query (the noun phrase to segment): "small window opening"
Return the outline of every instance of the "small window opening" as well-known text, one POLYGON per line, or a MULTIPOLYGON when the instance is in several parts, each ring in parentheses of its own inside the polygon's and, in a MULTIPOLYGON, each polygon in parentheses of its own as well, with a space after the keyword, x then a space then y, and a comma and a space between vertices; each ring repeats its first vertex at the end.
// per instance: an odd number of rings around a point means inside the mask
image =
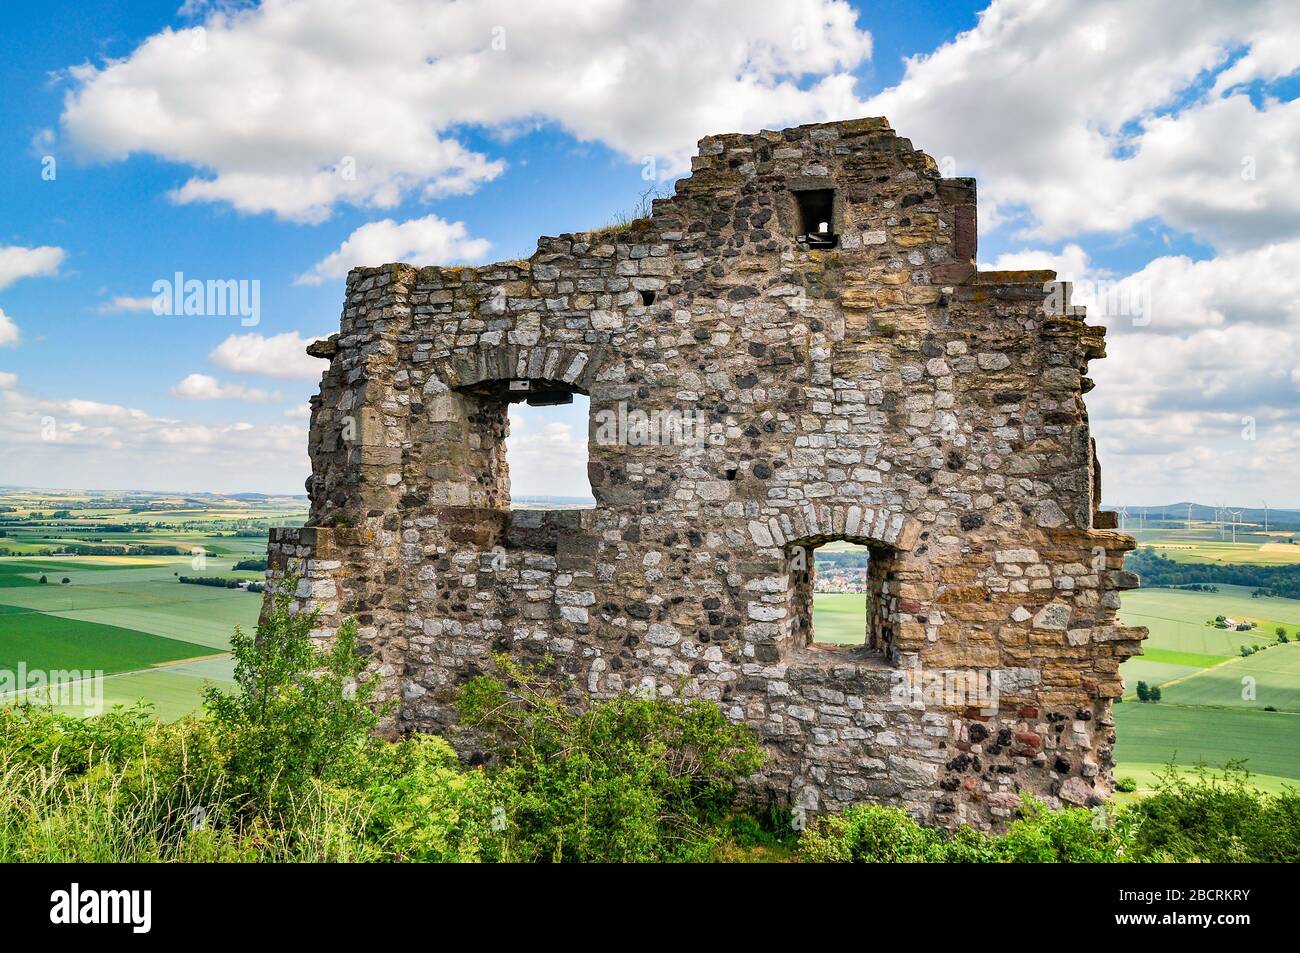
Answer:
POLYGON ((892 660, 894 641, 893 628, 899 605, 894 552, 890 547, 841 539, 791 546, 789 552, 791 631, 792 645, 799 647, 864 650, 892 660))
POLYGON ((870 550, 865 546, 840 541, 828 543, 813 551, 812 580, 812 644, 860 647, 867 645, 871 614, 869 608, 871 599, 870 550))
POLYGON ((832 248, 837 246, 838 237, 834 232, 834 190, 829 189, 794 191, 799 213, 799 239, 806 242, 810 248, 832 248))
POLYGON ((654 303, 656 296, 656 292, 652 290, 643 290, 639 292, 643 306, 650 306, 654 303))
POLYGON ((509 428, 505 438, 505 463, 508 480, 511 509, 531 509, 554 510, 592 508, 595 504, 588 473, 588 434, 590 407, 589 396, 578 392, 549 387, 533 380, 527 389, 514 390, 510 395, 509 428))
POLYGON ((725 470, 725 476, 728 481, 735 481, 738 471, 736 468, 729 468, 725 470))

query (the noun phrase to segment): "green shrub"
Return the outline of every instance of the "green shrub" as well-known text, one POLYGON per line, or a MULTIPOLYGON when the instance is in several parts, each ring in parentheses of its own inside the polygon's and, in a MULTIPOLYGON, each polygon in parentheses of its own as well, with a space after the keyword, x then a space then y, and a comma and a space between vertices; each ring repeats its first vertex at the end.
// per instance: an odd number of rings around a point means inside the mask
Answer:
POLYGON ((1011 862, 1112 862, 1123 859, 1129 834, 1127 823, 1077 807, 1053 812, 1026 795, 1017 818, 1003 835, 987 835, 964 825, 949 833, 922 825, 898 807, 858 806, 820 818, 801 835, 798 849, 800 858, 812 862, 903 863, 963 862, 972 863, 1011 862))
POLYGON ((802 859, 815 862, 927 862, 941 849, 943 835, 935 829, 922 826, 900 808, 873 805, 851 807, 841 813, 821 817, 807 827, 800 837, 799 852, 802 859))
POLYGON ((1115 791, 1123 793, 1131 793, 1137 791, 1137 780, 1131 777, 1120 777, 1115 780, 1115 791))
MULTIPOLYGON (((81 720, 32 706, 0 707, 0 862, 378 861, 623 861, 773 859, 844 862, 1300 861, 1300 792, 1266 795, 1250 787, 1243 771, 1177 773, 1172 767, 1159 778, 1155 795, 1116 810, 1049 809, 1027 797, 1004 834, 989 835, 963 826, 949 832, 922 825, 897 807, 861 806, 817 819, 795 837, 786 811, 774 804, 765 818, 735 811, 736 784, 761 766, 763 757, 748 728, 731 724, 714 703, 623 698, 574 712, 559 692, 566 684, 499 658, 500 676, 474 678, 461 693, 462 724, 491 755, 490 768, 463 766, 447 741, 422 734, 387 743, 372 734, 378 718, 351 622, 343 626, 328 651, 311 642, 314 615, 293 613, 281 594, 253 638, 235 634, 237 696, 208 692, 205 714, 162 725, 144 705, 81 720)), ((1131 779, 1119 780, 1117 790, 1133 790, 1131 779)))
POLYGON ((996 838, 1003 859, 1012 862, 1110 863, 1125 859, 1129 833, 1128 820, 1121 814, 1114 815, 1082 808, 1067 808, 1054 811, 1028 796, 1022 796, 1020 817, 1011 824, 1005 834, 996 838))
POLYGON ((1136 823, 1135 854, 1142 859, 1166 861, 1239 862, 1300 862, 1300 792, 1290 788, 1281 794, 1266 794, 1248 786, 1248 773, 1231 763, 1225 771, 1215 774, 1201 766, 1191 773, 1180 772, 1170 765, 1161 776, 1156 793, 1132 806, 1129 812, 1136 823))
POLYGON ((358 751, 368 746, 379 717, 371 704, 375 684, 361 678, 365 662, 358 653, 355 621, 348 619, 339 629, 329 650, 318 648, 311 638, 318 619, 317 612, 293 612, 292 595, 297 580, 287 579, 273 598, 272 609, 259 623, 254 637, 236 628, 231 640, 237 691, 229 692, 210 686, 205 691, 205 706, 227 750, 227 769, 235 789, 248 796, 258 810, 269 810, 313 781, 335 781, 353 765, 358 751))
POLYGON ((466 685, 460 704, 462 720, 500 762, 489 774, 508 828, 506 853, 511 860, 587 861, 705 860, 719 845, 719 828, 733 805, 737 781, 760 768, 763 757, 749 729, 729 722, 715 703, 699 701, 683 704, 650 699, 624 698, 596 705, 579 714, 572 713, 557 694, 556 686, 535 670, 519 667, 504 656, 496 658, 503 677, 480 676, 466 685))
POLYGON ((416 735, 397 743, 376 745, 365 760, 370 779, 362 792, 370 812, 367 831, 368 839, 393 860, 441 862, 508 859, 503 809, 482 770, 463 770, 453 749, 442 739, 425 735, 416 735))

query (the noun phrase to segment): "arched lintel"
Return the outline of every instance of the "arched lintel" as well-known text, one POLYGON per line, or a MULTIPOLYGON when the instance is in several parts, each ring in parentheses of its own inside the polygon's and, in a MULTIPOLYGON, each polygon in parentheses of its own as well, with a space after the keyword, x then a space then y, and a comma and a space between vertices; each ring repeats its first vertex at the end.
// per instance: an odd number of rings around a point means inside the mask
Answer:
POLYGON ((497 381, 537 381, 553 388, 566 387, 580 393, 589 394, 605 357, 601 347, 577 348, 567 346, 539 344, 533 346, 507 344, 503 345, 482 345, 457 351, 434 362, 439 376, 450 389, 466 390, 497 381))
POLYGON ((789 550, 798 545, 810 549, 831 541, 840 540, 875 548, 885 547, 898 552, 911 552, 920 536, 921 524, 914 517, 863 504, 810 504, 749 522, 749 531, 755 544, 765 548, 777 547, 789 550))

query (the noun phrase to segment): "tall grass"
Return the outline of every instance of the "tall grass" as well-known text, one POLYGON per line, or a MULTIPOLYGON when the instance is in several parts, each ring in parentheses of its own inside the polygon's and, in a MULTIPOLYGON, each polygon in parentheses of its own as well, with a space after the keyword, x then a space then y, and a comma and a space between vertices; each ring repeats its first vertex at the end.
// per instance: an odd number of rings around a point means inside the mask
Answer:
POLYGON ((366 804, 339 796, 318 781, 292 796, 275 822, 244 812, 244 798, 222 797, 218 787, 201 799, 177 798, 174 789, 163 790, 152 778, 143 789, 114 774, 107 763, 101 777, 75 775, 60 765, 35 765, 0 755, 0 863, 26 862, 139 863, 174 862, 342 862, 384 860, 384 851, 364 839, 371 812, 366 804))

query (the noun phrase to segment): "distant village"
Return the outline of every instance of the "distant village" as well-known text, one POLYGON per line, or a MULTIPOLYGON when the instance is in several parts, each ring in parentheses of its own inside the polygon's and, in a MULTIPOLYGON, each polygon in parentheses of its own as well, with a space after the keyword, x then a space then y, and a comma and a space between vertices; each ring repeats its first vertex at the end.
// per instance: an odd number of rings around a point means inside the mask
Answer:
POLYGON ((814 576, 813 585, 814 593, 866 593, 870 591, 867 567, 825 567, 818 565, 814 576))

